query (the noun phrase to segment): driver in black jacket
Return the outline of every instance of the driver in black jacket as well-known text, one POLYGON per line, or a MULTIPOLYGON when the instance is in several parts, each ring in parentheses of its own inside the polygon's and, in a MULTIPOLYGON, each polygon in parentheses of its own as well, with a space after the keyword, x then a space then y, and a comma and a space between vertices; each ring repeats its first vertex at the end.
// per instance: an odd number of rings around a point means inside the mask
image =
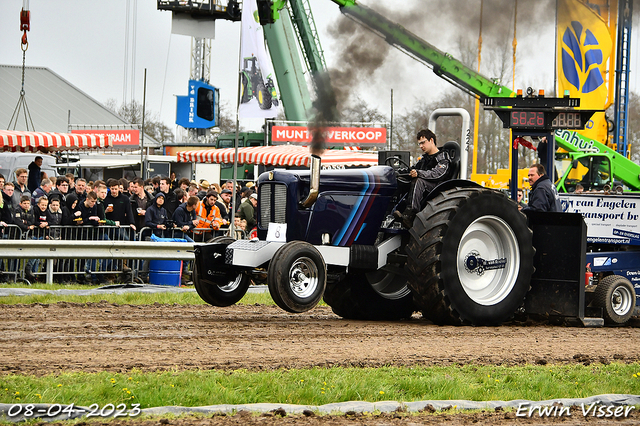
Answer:
POLYGON ((440 183, 448 179, 449 171, 451 166, 449 154, 444 151, 440 151, 436 145, 436 136, 430 129, 423 129, 418 132, 417 136, 418 144, 424 154, 410 171, 410 175, 412 179, 411 188, 407 196, 407 207, 403 213, 395 212, 396 217, 401 218, 404 225, 408 228, 412 226, 416 213, 420 211, 423 199, 427 195, 440 183))

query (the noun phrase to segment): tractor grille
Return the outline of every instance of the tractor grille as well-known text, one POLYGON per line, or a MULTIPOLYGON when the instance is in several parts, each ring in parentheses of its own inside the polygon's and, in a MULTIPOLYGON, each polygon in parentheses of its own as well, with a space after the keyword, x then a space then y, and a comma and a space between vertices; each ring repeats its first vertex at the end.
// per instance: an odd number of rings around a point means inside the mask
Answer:
POLYGON ((261 183, 260 188, 259 200, 260 206, 260 221, 261 227, 266 228, 269 223, 286 223, 286 199, 287 189, 286 185, 279 183, 261 183))

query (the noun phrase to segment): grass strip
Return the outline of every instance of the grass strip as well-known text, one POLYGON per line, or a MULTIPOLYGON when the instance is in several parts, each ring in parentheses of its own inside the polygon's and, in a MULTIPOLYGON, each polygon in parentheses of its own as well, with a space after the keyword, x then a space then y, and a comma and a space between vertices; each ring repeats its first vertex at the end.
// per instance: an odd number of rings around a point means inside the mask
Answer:
MULTIPOLYGON (((119 294, 109 293, 89 295, 49 294, 37 295, 12 295, 0 297, 0 304, 12 305, 17 304, 31 304, 35 303, 52 304, 60 302, 79 303, 97 303, 101 301, 119 304, 142 305, 158 303, 163 304, 207 304, 194 292, 184 292, 178 293, 170 292, 142 293, 133 291, 119 294)), ((39 283, 31 286, 15 284, 0 285, 0 288, 15 288, 57 290, 89 290, 98 288, 100 286, 56 284, 43 284, 39 283)), ((239 304, 256 304, 275 305, 268 292, 263 293, 247 293, 239 304)))
POLYGON ((418 368, 394 367, 372 368, 318 368, 299 370, 279 370, 255 372, 245 370, 225 371, 179 371, 144 373, 136 369, 126 373, 66 373, 39 377, 19 375, 0 375, 0 403, 54 403, 86 406, 93 405, 141 403, 141 408, 171 405, 194 407, 221 404, 242 404, 262 402, 313 405, 359 400, 371 402, 389 400, 404 401, 461 399, 478 401, 527 399, 535 401, 556 398, 579 398, 602 394, 640 394, 640 364, 610 364, 537 366, 529 365, 512 367, 500 366, 457 366, 418 368))

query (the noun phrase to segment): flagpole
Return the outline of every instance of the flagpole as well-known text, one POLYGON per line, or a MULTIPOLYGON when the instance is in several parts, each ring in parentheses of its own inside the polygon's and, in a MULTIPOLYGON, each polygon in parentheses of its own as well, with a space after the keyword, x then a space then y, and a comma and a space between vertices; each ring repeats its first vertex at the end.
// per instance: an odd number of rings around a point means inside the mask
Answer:
MULTIPOLYGON (((233 167, 233 183, 232 204, 231 221, 230 225, 231 237, 235 239, 235 214, 238 207, 236 204, 237 196, 237 166, 239 143, 239 110, 241 97, 242 73, 241 75, 242 65, 242 44, 243 32, 241 29, 238 59, 238 73, 237 96, 236 121, 235 136, 235 141, 234 145, 235 149, 233 167)), ((243 11, 244 13, 244 6, 243 11)))

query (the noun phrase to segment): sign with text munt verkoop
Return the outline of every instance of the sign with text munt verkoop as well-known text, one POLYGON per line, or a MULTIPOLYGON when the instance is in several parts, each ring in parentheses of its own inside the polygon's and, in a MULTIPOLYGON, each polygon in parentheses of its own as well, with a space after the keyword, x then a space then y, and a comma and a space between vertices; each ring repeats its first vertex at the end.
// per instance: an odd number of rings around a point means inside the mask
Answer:
MULTIPOLYGON (((326 146, 330 148, 347 146, 370 147, 376 146, 383 147, 387 144, 387 129, 384 127, 327 127, 322 129, 326 146)), ((271 131, 271 140, 274 145, 288 143, 296 145, 309 145, 313 139, 313 130, 303 126, 272 126, 271 131)))

